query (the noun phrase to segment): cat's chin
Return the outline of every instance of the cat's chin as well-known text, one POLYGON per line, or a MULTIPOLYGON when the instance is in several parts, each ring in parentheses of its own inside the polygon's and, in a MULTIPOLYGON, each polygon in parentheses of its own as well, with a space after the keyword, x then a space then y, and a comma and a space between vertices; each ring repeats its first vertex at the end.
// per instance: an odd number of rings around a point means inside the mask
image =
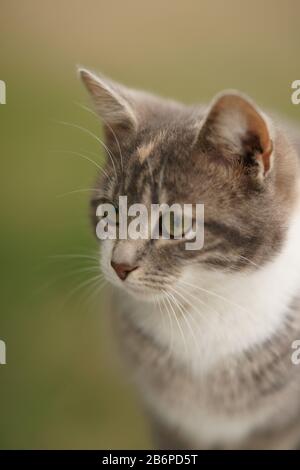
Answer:
POLYGON ((139 288, 140 289, 131 288, 127 290, 126 290, 129 295, 137 300, 144 301, 152 303, 154 303, 155 295, 157 296, 157 292, 154 290, 147 289, 143 289, 139 288))
POLYGON ((122 284, 124 285, 118 285, 118 287, 121 291, 126 292, 126 294, 133 298, 137 300, 144 301, 152 303, 154 303, 155 299, 158 295, 160 295, 158 291, 155 289, 151 289, 151 288, 132 285, 122 284))

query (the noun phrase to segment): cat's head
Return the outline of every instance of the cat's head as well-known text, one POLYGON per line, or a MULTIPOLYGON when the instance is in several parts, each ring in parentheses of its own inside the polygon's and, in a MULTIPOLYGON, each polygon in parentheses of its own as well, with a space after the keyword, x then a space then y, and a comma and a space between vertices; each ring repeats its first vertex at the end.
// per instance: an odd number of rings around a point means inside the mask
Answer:
POLYGON ((107 160, 104 174, 98 175, 97 188, 91 200, 92 216, 95 228, 97 223, 96 210, 99 203, 108 202, 118 206, 119 196, 127 196, 128 204, 141 203, 148 207, 152 204, 204 204, 204 247, 199 250, 186 250, 186 239, 110 240, 102 241, 101 265, 104 273, 110 281, 134 295, 149 298, 164 291, 171 291, 179 285, 183 288, 195 276, 204 282, 221 282, 222 276, 259 269, 274 258, 280 250, 286 235, 290 215, 294 204, 296 191, 296 155, 283 136, 263 113, 247 98, 238 92, 226 92, 217 96, 209 107, 187 106, 127 88, 81 68, 80 75, 93 100, 95 108, 103 122, 107 160))

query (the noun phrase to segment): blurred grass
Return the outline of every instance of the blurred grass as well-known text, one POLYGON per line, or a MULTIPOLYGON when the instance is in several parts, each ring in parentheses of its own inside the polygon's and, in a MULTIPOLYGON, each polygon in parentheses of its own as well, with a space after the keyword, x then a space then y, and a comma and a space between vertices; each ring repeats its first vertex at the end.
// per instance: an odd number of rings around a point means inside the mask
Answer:
POLYGON ((97 249, 87 216, 88 196, 85 192, 58 197, 62 193, 92 186, 96 168, 84 160, 56 150, 99 153, 99 162, 104 156, 94 140, 78 130, 62 125, 58 121, 74 122, 99 134, 100 126, 94 117, 76 105, 75 101, 86 102, 86 97, 76 77, 75 66, 78 62, 97 69, 120 81, 189 102, 207 100, 224 88, 239 88, 261 103, 299 120, 300 107, 292 106, 290 99, 292 81, 299 78, 299 21, 300 5, 298 1, 188 1, 138 2, 70 1, 0 1, 0 78, 7 83, 7 105, 0 106, 1 210, 0 338, 6 341, 8 365, 0 368, 0 448, 138 448, 149 446, 148 433, 134 395, 122 376, 123 369, 115 350, 109 324, 109 297, 103 293, 96 307, 80 300, 80 292, 64 304, 64 299, 88 274, 72 275, 73 270, 88 265, 80 260, 49 259, 51 255, 73 253, 94 253, 97 249))

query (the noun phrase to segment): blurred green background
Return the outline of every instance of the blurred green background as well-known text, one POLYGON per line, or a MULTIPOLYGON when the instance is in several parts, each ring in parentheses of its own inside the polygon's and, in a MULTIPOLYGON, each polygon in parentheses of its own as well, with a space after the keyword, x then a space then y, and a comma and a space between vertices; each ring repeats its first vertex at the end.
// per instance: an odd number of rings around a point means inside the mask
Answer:
POLYGON ((144 448, 150 445, 147 427, 116 350, 109 320, 110 306, 106 288, 91 302, 87 281, 97 275, 95 255, 97 248, 87 215, 88 192, 82 191, 60 196, 64 193, 92 187, 96 168, 87 161, 68 152, 95 153, 99 162, 103 161, 103 153, 97 142, 80 130, 60 124, 64 121, 77 124, 99 134, 101 127, 94 117, 75 103, 90 103, 75 74, 75 64, 83 64, 125 83, 188 102, 209 100, 217 92, 225 88, 237 88, 249 94, 261 104, 299 120, 300 108, 291 104, 291 82, 300 78, 299 56, 300 52, 300 0, 158 1, 47 0, 0 0, 0 78, 7 84, 7 105, 0 105, 1 207, 1 294, 0 337, 7 345, 7 365, 0 367, 0 448, 144 448))

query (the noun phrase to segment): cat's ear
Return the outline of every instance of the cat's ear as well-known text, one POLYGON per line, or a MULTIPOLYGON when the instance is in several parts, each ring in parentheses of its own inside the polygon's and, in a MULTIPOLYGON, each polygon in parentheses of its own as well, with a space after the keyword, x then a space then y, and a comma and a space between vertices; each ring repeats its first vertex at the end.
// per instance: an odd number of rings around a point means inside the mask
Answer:
POLYGON ((80 67, 78 70, 80 76, 92 99, 96 111, 99 115, 107 129, 106 130, 112 129, 115 132, 127 132, 131 133, 136 131, 137 127, 137 119, 134 107, 133 98, 133 93, 128 89, 108 79, 101 77, 90 71, 80 67))
POLYGON ((271 132, 269 124, 264 116, 250 100, 244 96, 236 92, 226 92, 217 96, 210 108, 199 133, 198 142, 205 151, 212 154, 214 158, 230 164, 238 164, 253 174, 255 174, 262 179, 266 177, 271 171, 273 158, 273 145, 271 137, 271 132))

